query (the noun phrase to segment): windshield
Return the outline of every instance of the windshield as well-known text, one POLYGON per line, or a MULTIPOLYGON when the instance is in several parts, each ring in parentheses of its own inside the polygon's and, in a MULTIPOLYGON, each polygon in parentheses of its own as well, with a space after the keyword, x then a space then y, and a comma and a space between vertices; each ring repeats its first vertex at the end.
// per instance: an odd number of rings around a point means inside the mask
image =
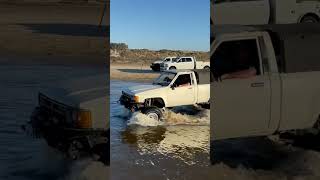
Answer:
POLYGON ((163 73, 152 83, 155 84, 163 86, 168 86, 176 75, 176 73, 172 73, 166 72, 168 73, 163 73))
POLYGON ((172 62, 177 62, 177 60, 181 59, 179 57, 178 58, 174 58, 173 57, 172 62))

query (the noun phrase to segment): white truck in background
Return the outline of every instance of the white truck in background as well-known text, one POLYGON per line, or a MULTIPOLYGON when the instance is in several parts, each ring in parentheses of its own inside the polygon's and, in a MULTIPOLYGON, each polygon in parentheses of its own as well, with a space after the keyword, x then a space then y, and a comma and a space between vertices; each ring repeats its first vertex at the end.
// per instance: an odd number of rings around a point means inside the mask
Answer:
POLYGON ((178 57, 165 57, 164 59, 153 62, 150 66, 150 68, 154 71, 160 71, 160 64, 163 63, 167 62, 171 62, 177 58, 178 57))
POLYGON ((178 57, 180 58, 176 58, 174 61, 170 62, 165 62, 160 64, 160 71, 172 70, 181 69, 210 69, 210 62, 198 61, 193 57, 178 57))
POLYGON ((255 136, 264 136, 287 133, 300 134, 304 132, 308 134, 313 133, 320 135, 320 57, 319 49, 320 45, 320 24, 308 23, 306 24, 276 25, 260 26, 220 27, 212 27, 211 62, 213 67, 212 71, 215 79, 211 85, 212 96, 211 100, 213 105, 211 111, 213 119, 211 125, 211 136, 213 140, 218 140, 232 138, 237 138, 255 136), (256 72, 254 76, 223 79, 226 75, 249 69, 250 68, 255 68, 256 72))
POLYGON ((212 0, 211 5, 211 20, 213 24, 217 25, 226 24, 249 25, 276 24, 281 24, 300 23, 311 22, 315 23, 320 21, 320 1, 314 0, 212 0))

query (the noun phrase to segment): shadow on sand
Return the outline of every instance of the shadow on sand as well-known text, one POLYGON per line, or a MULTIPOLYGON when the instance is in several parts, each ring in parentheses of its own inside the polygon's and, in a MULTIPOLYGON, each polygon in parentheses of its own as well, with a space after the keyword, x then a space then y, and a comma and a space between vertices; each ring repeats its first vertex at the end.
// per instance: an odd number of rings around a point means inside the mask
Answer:
POLYGON ((102 37, 109 36, 109 26, 103 26, 84 24, 72 24, 55 23, 51 24, 17 24, 20 25, 25 26, 26 28, 31 30, 35 33, 50 34, 60 35, 71 36, 79 36, 98 37, 102 37))

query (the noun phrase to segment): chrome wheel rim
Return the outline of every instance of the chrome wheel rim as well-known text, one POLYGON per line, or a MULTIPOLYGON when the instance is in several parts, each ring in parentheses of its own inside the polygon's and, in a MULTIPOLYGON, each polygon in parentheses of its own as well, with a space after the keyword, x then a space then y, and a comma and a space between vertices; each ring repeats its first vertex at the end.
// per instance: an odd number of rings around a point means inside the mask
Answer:
POLYGON ((159 116, 155 113, 150 113, 149 112, 148 117, 157 121, 159 121, 159 116))

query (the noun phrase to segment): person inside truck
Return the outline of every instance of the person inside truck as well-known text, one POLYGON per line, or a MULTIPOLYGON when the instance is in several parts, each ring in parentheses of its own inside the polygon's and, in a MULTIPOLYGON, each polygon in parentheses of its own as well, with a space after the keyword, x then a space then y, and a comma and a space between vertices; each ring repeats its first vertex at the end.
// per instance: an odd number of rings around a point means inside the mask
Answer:
POLYGON ((180 76, 176 79, 175 83, 176 87, 183 87, 190 86, 191 84, 190 74, 185 74, 181 75, 178 75, 180 76))
POLYGON ((258 73, 257 68, 258 70, 259 64, 259 56, 258 58, 256 43, 252 41, 253 42, 247 41, 249 42, 241 42, 235 51, 234 56, 232 59, 234 60, 232 64, 233 64, 233 71, 222 75, 220 79, 231 79, 236 78, 245 79, 253 77, 257 75, 258 73))

